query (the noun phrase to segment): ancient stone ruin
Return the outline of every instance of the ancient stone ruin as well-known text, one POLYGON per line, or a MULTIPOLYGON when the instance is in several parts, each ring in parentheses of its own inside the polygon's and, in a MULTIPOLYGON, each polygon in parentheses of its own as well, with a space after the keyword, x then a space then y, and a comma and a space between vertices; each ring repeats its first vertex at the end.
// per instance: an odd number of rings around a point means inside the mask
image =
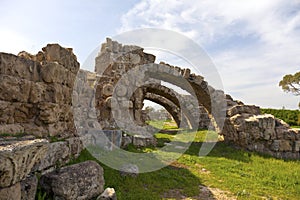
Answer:
MULTIPOLYGON (((291 129, 289 125, 271 115, 261 115, 259 107, 252 105, 244 105, 241 101, 236 101, 222 91, 215 89, 208 84, 202 76, 191 73, 191 69, 185 69, 162 62, 155 64, 155 56, 144 52, 143 48, 136 46, 126 45, 107 39, 96 58, 95 72, 90 72, 79 69, 79 64, 71 49, 62 47, 57 44, 49 44, 34 56, 24 51, 16 55, 0 53, 0 188, 0 199, 34 199, 38 185, 59 199, 89 199, 99 196, 104 190, 103 169, 95 162, 87 162, 70 166, 65 166, 72 158, 76 158, 85 146, 91 144, 103 145, 108 150, 126 146, 131 143, 136 146, 155 145, 155 139, 151 133, 157 131, 146 124, 142 112, 144 100, 150 100, 163 106, 172 116, 178 126, 184 129, 195 130, 199 128, 209 128, 217 131, 219 135, 223 136, 225 142, 232 144, 236 147, 268 154, 278 158, 291 159, 300 159, 300 135, 299 130, 291 129), (180 94, 173 89, 165 86, 162 82, 168 82, 188 92, 189 96, 180 94), (100 134, 109 139, 98 141, 94 136, 100 134), (59 183, 65 183, 63 187, 55 187, 59 183), (68 183, 70 176, 76 179, 68 183), (41 176, 39 183, 36 175, 41 176), (84 175, 79 171, 85 171, 84 175)), ((114 189, 108 189, 102 196, 106 195, 114 189)))

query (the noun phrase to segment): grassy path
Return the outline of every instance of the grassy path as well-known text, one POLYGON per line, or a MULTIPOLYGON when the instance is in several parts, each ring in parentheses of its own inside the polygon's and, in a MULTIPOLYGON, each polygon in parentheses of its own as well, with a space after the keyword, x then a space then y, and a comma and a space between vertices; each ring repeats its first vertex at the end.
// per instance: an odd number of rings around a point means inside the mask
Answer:
MULTIPOLYGON (((198 131, 195 140, 189 148, 179 159, 168 166, 154 172, 140 174, 136 177, 127 176, 123 177, 118 171, 110 168, 100 163, 104 167, 106 187, 115 187, 119 200, 134 200, 177 199, 277 199, 300 199, 300 161, 285 161, 266 156, 261 155, 232 148, 221 142, 218 143, 208 156, 200 158, 198 153, 205 135, 206 131, 198 131)), ((161 146, 166 142, 172 141, 174 134, 160 133, 156 135, 161 146)), ((78 162, 95 158, 93 158, 86 149, 75 162, 78 162)), ((155 148, 151 148, 137 149, 131 146, 127 150, 137 152, 144 152, 155 151, 155 148)))

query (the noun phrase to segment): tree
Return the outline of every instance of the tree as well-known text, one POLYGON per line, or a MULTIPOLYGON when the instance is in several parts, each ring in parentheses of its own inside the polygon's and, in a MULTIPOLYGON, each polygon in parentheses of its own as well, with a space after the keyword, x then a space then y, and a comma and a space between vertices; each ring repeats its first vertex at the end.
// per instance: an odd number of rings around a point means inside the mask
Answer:
POLYGON ((298 72, 293 75, 289 74, 284 76, 282 80, 279 82, 279 86, 281 86, 284 92, 290 92, 297 96, 300 95, 300 72, 298 72))
MULTIPOLYGON (((300 94, 300 71, 298 72, 297 72, 293 75, 289 74, 284 76, 282 80, 279 83, 279 87, 280 85, 284 92, 290 92, 297 96, 299 96, 300 94)), ((300 108, 300 103, 299 101, 298 107, 300 108)))
POLYGON ((146 106, 144 110, 148 113, 150 113, 154 111, 156 109, 152 108, 154 107, 148 106, 147 107, 146 106))

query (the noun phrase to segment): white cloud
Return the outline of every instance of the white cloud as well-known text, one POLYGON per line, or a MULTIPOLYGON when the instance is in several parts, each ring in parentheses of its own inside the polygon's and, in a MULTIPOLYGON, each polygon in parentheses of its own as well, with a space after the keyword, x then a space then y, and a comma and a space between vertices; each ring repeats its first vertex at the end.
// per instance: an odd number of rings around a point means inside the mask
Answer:
POLYGON ((266 105, 266 96, 272 97, 272 101, 269 101, 269 107, 281 107, 284 105, 288 107, 297 108, 299 98, 294 97, 283 93, 278 86, 278 83, 284 74, 293 73, 300 70, 300 1, 294 0, 290 1, 280 0, 251 0, 247 1, 229 0, 225 1, 211 0, 194 1, 190 0, 180 1, 169 0, 165 1, 149 0, 142 0, 122 17, 122 26, 120 32, 137 28, 152 27, 168 29, 176 31, 185 35, 196 41, 206 49, 216 64, 223 81, 226 92, 234 94, 235 98, 240 98, 247 103, 254 103, 264 106, 266 105))

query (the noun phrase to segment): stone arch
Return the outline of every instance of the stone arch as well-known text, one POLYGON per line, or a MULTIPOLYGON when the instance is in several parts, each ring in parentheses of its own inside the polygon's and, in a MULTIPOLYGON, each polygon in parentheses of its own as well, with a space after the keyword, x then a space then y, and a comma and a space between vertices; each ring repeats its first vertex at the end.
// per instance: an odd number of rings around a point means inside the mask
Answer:
MULTIPOLYGON (((168 88, 161 85, 160 81, 155 81, 154 79, 167 82, 177 86, 191 94, 195 93, 198 103, 197 107, 203 106, 212 119, 215 119, 216 124, 221 128, 224 117, 222 118, 222 113, 224 114, 226 110, 224 102, 225 96, 223 92, 214 89, 205 82, 203 76, 192 74, 190 69, 184 69, 161 62, 160 64, 154 63, 155 59, 155 56, 143 52, 142 48, 135 46, 122 45, 107 38, 107 42, 102 47, 101 52, 96 59, 96 72, 104 72, 100 76, 99 87, 97 87, 98 92, 96 92, 97 99, 99 100, 98 107, 100 115, 98 118, 101 122, 106 116, 101 116, 101 113, 106 113, 107 111, 103 102, 107 102, 109 95, 106 95, 105 88, 111 87, 118 91, 116 86, 123 75, 133 69, 137 71, 134 76, 139 76, 140 71, 144 70, 145 76, 151 80, 147 85, 135 90, 129 102, 124 103, 131 105, 131 117, 135 119, 138 124, 142 124, 141 115, 142 117, 141 111, 145 94, 150 93, 165 97, 180 109, 180 103, 172 91, 168 88)), ((135 88, 135 83, 129 83, 125 81, 120 84, 126 91, 123 93, 129 92, 130 88, 135 88)), ((191 116, 187 116, 193 127, 197 127, 198 123, 193 121, 191 116)), ((179 117, 175 117, 178 122, 179 123, 180 119, 179 117)))
MULTIPOLYGON (((183 128, 184 127, 192 129, 195 128, 196 130, 199 126, 202 127, 204 126, 199 124, 193 124, 192 122, 194 117, 197 117, 192 115, 193 111, 188 109, 190 108, 194 110, 197 106, 201 110, 200 113, 202 115, 207 115, 207 113, 205 109, 201 109, 202 107, 200 107, 197 105, 190 106, 185 108, 181 110, 180 100, 181 102, 184 98, 184 101, 188 101, 188 98, 192 98, 188 95, 181 95, 174 91, 174 90, 167 87, 156 83, 151 83, 153 84, 144 85, 142 88, 143 94, 143 98, 137 98, 132 101, 138 104, 143 104, 144 99, 146 99, 154 102, 162 106, 172 115, 179 128, 181 124, 183 128)), ((202 116, 200 116, 204 119, 206 117, 202 116)), ((140 112, 140 109, 135 111, 140 112)), ((207 122, 205 127, 208 127, 207 122)), ((208 117, 205 119, 209 119, 208 117)))
POLYGON ((177 106, 167 99, 158 95, 150 93, 147 93, 144 99, 147 100, 151 101, 160 105, 163 107, 170 113, 179 128, 179 126, 182 120, 180 114, 180 113, 177 106))

